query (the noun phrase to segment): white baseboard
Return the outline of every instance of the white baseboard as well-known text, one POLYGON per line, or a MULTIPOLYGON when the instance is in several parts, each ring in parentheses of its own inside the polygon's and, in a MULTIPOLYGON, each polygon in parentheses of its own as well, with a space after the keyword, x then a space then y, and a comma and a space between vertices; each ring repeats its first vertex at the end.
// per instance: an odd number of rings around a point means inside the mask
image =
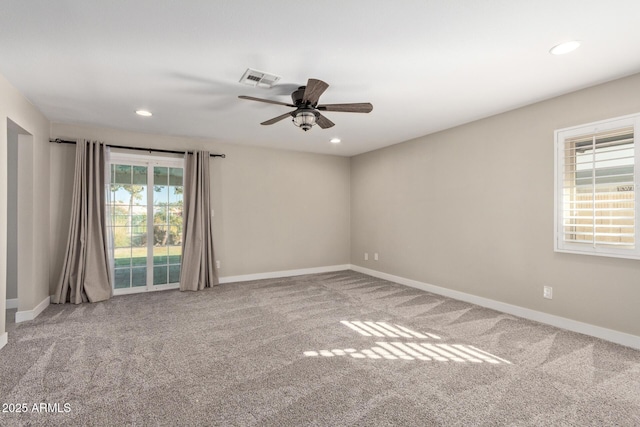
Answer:
POLYGON ((17 309, 18 307, 18 299, 16 298, 14 299, 7 299, 6 302, 6 309, 17 309))
POLYGON ((50 302, 50 296, 48 296, 32 310, 22 311, 17 311, 15 315, 15 322, 19 323, 32 320, 36 318, 41 312, 49 306, 50 302))
POLYGON ((242 275, 221 277, 219 279, 219 284, 248 281, 265 279, 297 276, 301 275, 314 274, 347 270, 351 269, 351 264, 345 264, 343 265, 338 265, 303 269, 279 271, 271 272, 242 275))
POLYGON ((5 332, 1 335, 0 336, 0 349, 2 349, 8 342, 8 334, 9 333, 5 332))
POLYGON ((118 289, 114 289, 112 295, 116 296, 141 293, 150 292, 162 291, 167 290, 179 289, 179 284, 166 284, 164 285, 155 285, 149 289, 145 287, 139 287, 118 289))
POLYGON ((351 269, 358 272, 422 290, 436 294, 467 302, 502 312, 579 333, 591 336, 636 349, 640 349, 640 337, 633 335, 597 326, 550 314, 470 294, 433 285, 373 270, 355 265, 351 265, 351 269))

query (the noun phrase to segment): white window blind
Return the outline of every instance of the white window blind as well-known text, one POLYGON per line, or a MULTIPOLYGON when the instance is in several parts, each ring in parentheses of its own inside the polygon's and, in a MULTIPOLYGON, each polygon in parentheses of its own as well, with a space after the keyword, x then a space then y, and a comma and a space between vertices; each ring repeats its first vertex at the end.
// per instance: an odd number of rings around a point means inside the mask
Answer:
POLYGON ((556 131, 556 251, 635 258, 640 258, 638 226, 638 207, 635 194, 638 179, 635 166, 637 155, 635 136, 639 115, 556 131))

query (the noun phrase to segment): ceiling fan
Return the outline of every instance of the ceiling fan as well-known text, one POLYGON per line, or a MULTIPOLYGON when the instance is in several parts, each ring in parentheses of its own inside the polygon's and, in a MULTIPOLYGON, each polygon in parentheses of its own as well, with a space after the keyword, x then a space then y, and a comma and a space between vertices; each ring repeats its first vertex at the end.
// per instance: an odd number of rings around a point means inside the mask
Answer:
POLYGON ((326 117, 320 113, 322 111, 368 113, 372 111, 373 107, 371 103, 322 104, 318 104, 319 98, 330 85, 318 79, 308 79, 307 85, 300 87, 291 94, 292 104, 271 100, 242 95, 238 98, 273 104, 296 108, 295 110, 276 117, 261 123, 263 125, 270 125, 278 122, 288 117, 293 117, 293 123, 304 131, 308 131, 316 124, 321 128, 325 129, 336 125, 326 117))

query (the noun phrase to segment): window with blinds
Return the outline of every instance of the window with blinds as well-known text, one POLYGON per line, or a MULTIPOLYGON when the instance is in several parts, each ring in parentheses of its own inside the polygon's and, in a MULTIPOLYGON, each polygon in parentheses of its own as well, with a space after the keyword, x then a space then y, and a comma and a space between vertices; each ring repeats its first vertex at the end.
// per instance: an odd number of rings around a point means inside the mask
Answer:
POLYGON ((636 172, 635 130, 640 115, 627 117, 556 131, 556 251, 634 258, 640 258, 638 234, 638 210, 635 194, 638 178, 636 172))

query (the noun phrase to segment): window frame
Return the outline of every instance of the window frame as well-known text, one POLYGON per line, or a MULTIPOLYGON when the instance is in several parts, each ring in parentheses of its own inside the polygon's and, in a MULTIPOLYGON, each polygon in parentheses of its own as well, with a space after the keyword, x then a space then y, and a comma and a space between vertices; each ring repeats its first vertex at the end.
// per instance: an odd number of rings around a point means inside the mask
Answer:
POLYGON ((554 252, 632 259, 640 259, 640 204, 637 191, 640 187, 640 150, 635 143, 640 131, 640 113, 628 115, 555 130, 554 135, 554 252), (607 131, 633 127, 634 143, 634 152, 633 156, 634 162, 633 180, 634 186, 634 248, 620 248, 600 246, 574 242, 568 242, 563 239, 564 232, 563 228, 564 222, 564 184, 563 180, 565 171, 565 143, 566 139, 589 134, 596 134, 607 131))
MULTIPOLYGON (((148 174, 152 174, 153 166, 181 168, 184 172, 185 164, 184 158, 164 155, 150 154, 141 154, 122 151, 114 151, 111 148, 108 158, 106 170, 107 175, 107 181, 110 186, 110 172, 112 164, 122 164, 134 166, 144 166, 148 168, 148 174)), ((137 293, 175 289, 179 289, 179 283, 174 283, 154 285, 150 279, 153 273, 153 255, 147 254, 147 261, 146 265, 147 277, 147 282, 145 286, 122 288, 115 288, 115 269, 113 253, 110 253, 111 285, 113 295, 123 295, 137 293)), ((153 191, 148 189, 146 205, 153 206, 153 191)), ((153 215, 147 215, 147 230, 153 230, 153 215)), ((148 245, 147 250, 153 254, 153 239, 147 239, 148 245)), ((114 248, 112 246, 109 251, 113 252, 114 248)), ((110 203, 109 198, 106 203, 110 203)), ((150 186, 149 181, 146 185, 150 186)))

